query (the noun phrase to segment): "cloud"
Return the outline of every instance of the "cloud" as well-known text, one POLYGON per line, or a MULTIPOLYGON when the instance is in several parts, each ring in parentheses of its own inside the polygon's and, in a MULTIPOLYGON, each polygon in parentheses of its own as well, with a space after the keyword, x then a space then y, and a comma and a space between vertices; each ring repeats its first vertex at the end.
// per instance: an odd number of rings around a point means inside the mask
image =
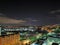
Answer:
POLYGON ((52 13, 52 14, 56 12, 54 11, 49 12, 52 13))
POLYGON ((23 19, 28 21, 26 22, 31 21, 36 22, 41 21, 39 19, 31 18, 25 18, 23 19))
POLYGON ((12 24, 16 24, 25 23, 27 21, 23 20, 19 20, 13 19, 6 17, 0 17, 0 23, 4 23, 5 24, 9 23, 12 24))
POLYGON ((40 20, 31 20, 34 22, 38 22, 40 20))
POLYGON ((17 20, 15 19, 10 18, 6 17, 0 16, 0 24, 17 24, 26 25, 30 25, 30 21, 32 26, 32 24, 34 24, 40 20, 30 18, 17 20))
POLYGON ((0 13, 0 15, 5 15, 2 13, 0 13))
POLYGON ((52 14, 57 13, 60 13, 60 10, 54 10, 49 12, 52 14))

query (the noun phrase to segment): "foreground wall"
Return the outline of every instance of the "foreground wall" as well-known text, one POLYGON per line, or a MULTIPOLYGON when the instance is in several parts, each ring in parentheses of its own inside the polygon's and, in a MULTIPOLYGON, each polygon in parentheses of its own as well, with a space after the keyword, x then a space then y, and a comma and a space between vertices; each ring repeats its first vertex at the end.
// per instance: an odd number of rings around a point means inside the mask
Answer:
POLYGON ((20 45, 20 41, 19 38, 20 40, 20 35, 18 34, 10 34, 12 35, 4 36, 0 36, 0 45, 20 45))

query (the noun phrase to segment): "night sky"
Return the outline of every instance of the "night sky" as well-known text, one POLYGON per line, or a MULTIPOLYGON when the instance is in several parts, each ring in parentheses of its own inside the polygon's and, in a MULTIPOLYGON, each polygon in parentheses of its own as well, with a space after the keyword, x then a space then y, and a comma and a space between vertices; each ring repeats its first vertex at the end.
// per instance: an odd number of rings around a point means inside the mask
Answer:
MULTIPOLYGON (((41 2, 41 1, 39 1, 38 2, 36 1, 36 2, 29 1, 27 2, 27 1, 20 1, 20 2, 17 2, 17 1, 16 2, 0 2, 0 17, 1 19, 0 20, 2 20, 1 16, 2 17, 5 18, 3 19, 4 21, 2 21, 2 22, 0 21, 1 23, 4 22, 8 18, 9 20, 14 20, 14 21, 16 20, 21 22, 22 21, 23 23, 20 23, 24 25, 47 25, 47 24, 59 24, 60 23, 60 3, 57 2, 41 2), (4 19, 5 19, 5 20, 4 19)), ((7 21, 5 22, 6 23, 7 21)), ((9 21, 8 22, 9 22, 9 21)))

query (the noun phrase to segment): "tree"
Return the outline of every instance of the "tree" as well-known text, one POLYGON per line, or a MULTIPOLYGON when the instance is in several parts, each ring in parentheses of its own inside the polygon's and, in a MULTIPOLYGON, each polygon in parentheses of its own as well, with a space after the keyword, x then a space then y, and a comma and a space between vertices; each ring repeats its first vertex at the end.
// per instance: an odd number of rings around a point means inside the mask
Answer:
POLYGON ((57 29, 53 32, 57 33, 60 33, 60 29, 57 29))

